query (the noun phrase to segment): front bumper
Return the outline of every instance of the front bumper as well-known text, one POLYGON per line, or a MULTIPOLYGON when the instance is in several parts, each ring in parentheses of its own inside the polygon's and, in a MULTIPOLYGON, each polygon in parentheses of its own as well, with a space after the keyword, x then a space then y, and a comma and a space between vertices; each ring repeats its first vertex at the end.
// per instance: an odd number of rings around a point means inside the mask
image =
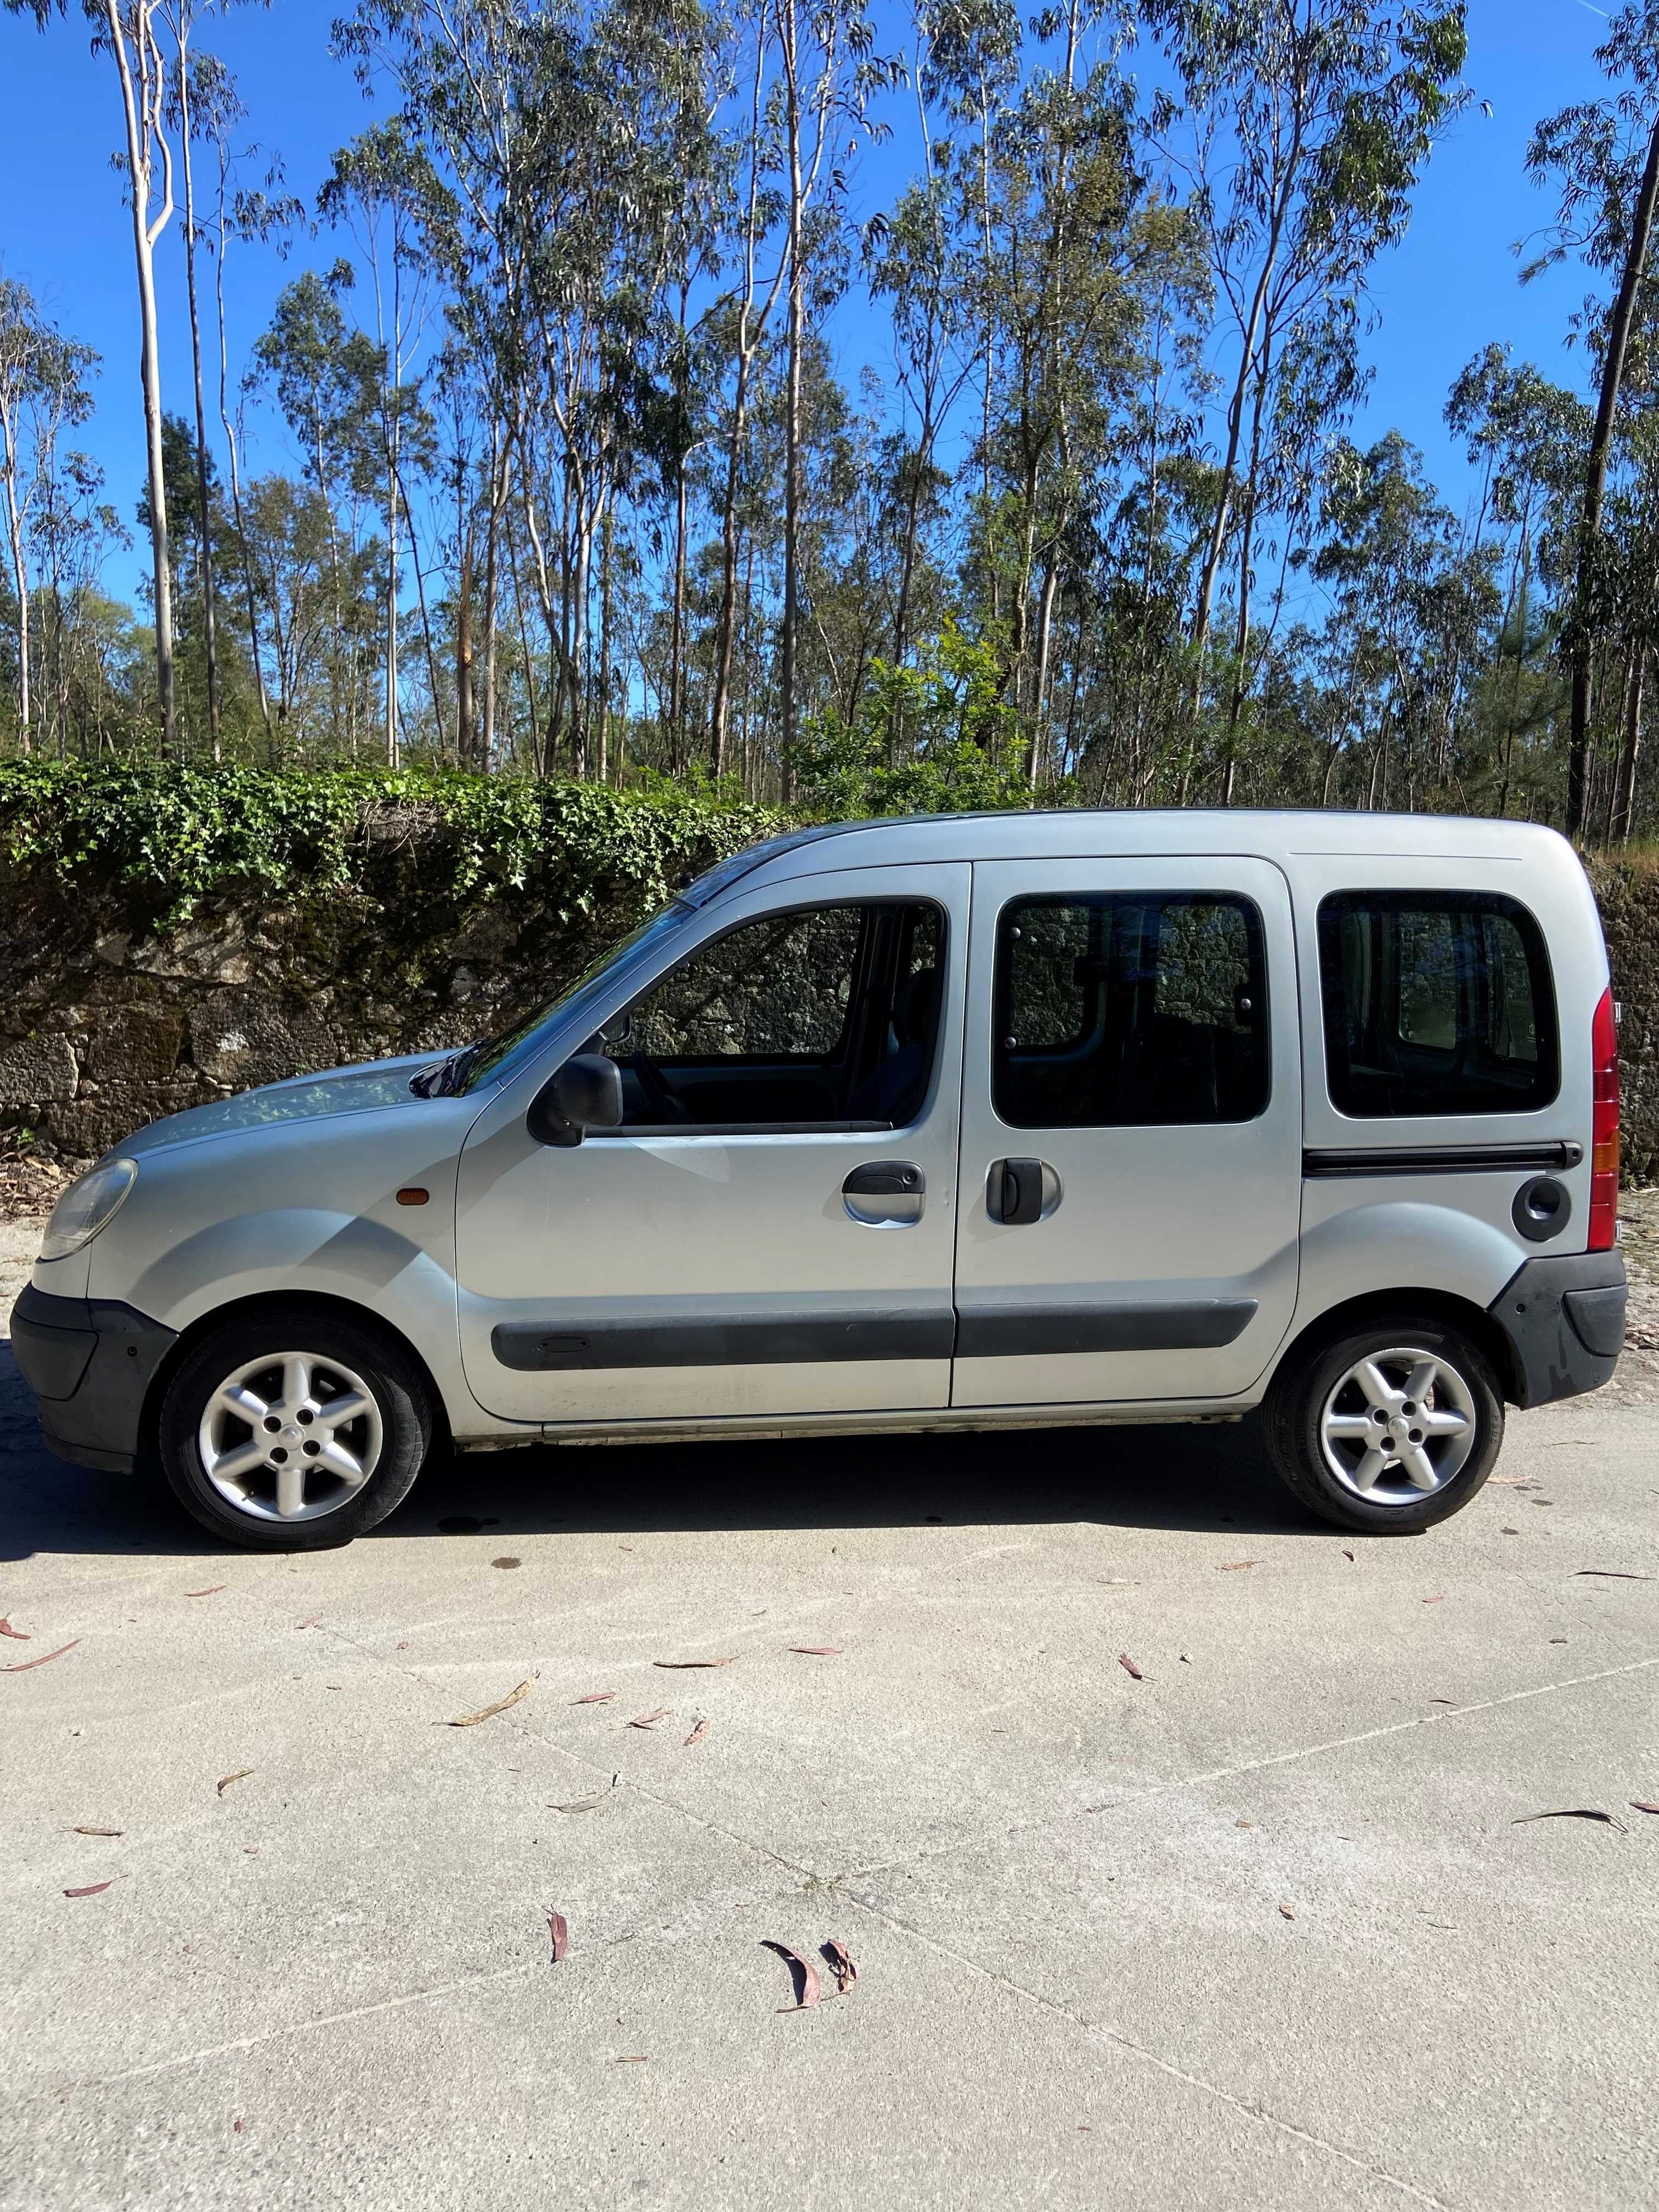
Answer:
POLYGON ((12 1341, 18 1368, 35 1395, 42 1429, 49 1449, 64 1460, 106 1471, 132 1472, 138 1450, 141 1421, 149 1387, 177 1333, 119 1302, 68 1298, 42 1292, 31 1285, 23 1289, 12 1311, 12 1341))
POLYGON ((1488 1310, 1505 1335, 1511 1351, 1515 1402, 1524 1409, 1598 1389, 1612 1379, 1624 1340, 1627 1275, 1621 1254, 1613 1251, 1574 1255, 1540 1256, 1526 1262, 1488 1310))

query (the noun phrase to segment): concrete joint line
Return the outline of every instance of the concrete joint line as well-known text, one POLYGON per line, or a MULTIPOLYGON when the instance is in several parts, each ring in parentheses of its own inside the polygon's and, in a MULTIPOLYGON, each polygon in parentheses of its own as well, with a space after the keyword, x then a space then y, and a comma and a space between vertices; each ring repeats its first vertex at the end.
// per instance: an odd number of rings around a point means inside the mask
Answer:
POLYGON ((1224 2105, 1257 2124, 1289 2136, 1438 2212, 1458 2212, 1453 2203, 1380 2166, 1285 2118, 1257 2102, 1240 2096, 1162 2057, 1116 2027, 1089 2021, 1060 2002, 990 1968, 910 1923, 846 1890, 848 1901, 893 1931, 914 1938, 930 1949, 1021 1999, 1059 2018, 1094 2041, 1121 2050, 1174 2080, 1224 2105))

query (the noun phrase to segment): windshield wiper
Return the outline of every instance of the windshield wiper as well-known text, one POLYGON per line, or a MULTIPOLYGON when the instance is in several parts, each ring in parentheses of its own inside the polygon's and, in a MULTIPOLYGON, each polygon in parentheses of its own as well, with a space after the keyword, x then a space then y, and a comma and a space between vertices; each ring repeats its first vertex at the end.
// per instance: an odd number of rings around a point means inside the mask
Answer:
POLYGON ((417 1095, 428 1098, 454 1095, 463 1090, 480 1057, 489 1048, 492 1040, 485 1037, 453 1054, 434 1067, 420 1071, 410 1079, 410 1088, 417 1095))

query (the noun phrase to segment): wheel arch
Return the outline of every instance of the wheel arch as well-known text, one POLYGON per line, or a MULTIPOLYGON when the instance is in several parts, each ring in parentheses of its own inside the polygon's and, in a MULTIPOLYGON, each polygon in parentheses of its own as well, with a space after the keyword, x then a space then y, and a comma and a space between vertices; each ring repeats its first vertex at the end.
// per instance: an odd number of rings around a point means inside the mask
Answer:
POLYGON ((1506 1334, 1486 1310, 1454 1292, 1407 1285, 1361 1294, 1321 1310, 1285 1342, 1274 1364, 1268 1384, 1270 1393, 1285 1376, 1295 1372, 1313 1349, 1387 1314, 1409 1313, 1455 1326, 1467 1334, 1487 1358, 1505 1401, 1519 1404, 1521 1384, 1514 1348, 1506 1334))
POLYGON ((428 1360, 408 1336, 380 1314, 350 1299, 305 1289, 255 1293, 214 1308, 188 1325, 169 1346, 149 1384, 140 1418, 138 1447, 151 1453, 159 1448, 161 1410, 173 1376, 195 1348, 222 1326, 270 1311, 302 1308, 324 1310, 391 1343, 410 1362, 425 1382, 431 1408, 433 1449, 447 1448, 452 1440, 446 1401, 428 1360))

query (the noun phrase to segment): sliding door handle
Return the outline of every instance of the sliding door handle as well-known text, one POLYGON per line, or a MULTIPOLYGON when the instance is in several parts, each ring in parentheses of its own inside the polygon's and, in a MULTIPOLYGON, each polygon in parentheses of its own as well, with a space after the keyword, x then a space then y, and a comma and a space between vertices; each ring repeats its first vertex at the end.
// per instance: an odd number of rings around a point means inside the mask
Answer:
POLYGON ((987 1203, 991 1218, 1007 1225, 1025 1225, 1037 1222, 1060 1201, 1059 1176, 1040 1159, 1012 1158, 994 1162, 988 1178, 987 1203))

